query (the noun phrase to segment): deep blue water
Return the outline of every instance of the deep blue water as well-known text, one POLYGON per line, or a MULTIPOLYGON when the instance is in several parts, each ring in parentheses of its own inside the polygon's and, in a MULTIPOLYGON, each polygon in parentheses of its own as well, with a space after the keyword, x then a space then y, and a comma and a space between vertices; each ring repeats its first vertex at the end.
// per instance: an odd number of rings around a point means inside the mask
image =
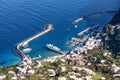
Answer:
POLYGON ((65 44, 65 42, 71 38, 72 36, 76 37, 78 32, 93 24, 98 24, 101 26, 102 26, 108 23, 113 16, 114 15, 108 14, 104 14, 96 18, 93 17, 85 19, 84 21, 78 23, 78 28, 74 28, 74 24, 72 24, 72 21, 75 19, 91 14, 95 12, 107 11, 116 10, 118 9, 119 3, 117 0, 70 0, 0 0, 0 66, 2 66, 4 64, 9 65, 18 63, 21 59, 20 58, 14 51, 14 45, 19 42, 43 30, 45 24, 51 23, 54 24, 54 30, 29 43, 28 47, 32 48, 32 52, 28 54, 32 57, 39 55, 39 54, 44 58, 48 56, 52 56, 57 54, 50 51, 48 51, 45 47, 45 45, 48 43, 52 43, 59 47, 63 50, 70 50, 65 44))

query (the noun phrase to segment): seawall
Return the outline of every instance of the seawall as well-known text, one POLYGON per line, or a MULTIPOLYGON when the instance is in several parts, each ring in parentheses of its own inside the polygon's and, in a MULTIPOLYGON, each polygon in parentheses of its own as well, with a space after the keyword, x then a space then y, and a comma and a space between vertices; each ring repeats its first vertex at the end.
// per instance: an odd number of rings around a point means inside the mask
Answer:
POLYGON ((52 30, 53 29, 53 25, 52 24, 48 24, 47 26, 46 24, 45 30, 44 30, 41 32, 40 32, 33 36, 21 42, 16 45, 15 46, 15 52, 19 54, 22 59, 26 58, 27 57, 20 49, 21 45, 23 47, 27 45, 28 44, 30 44, 28 43, 35 39, 39 37, 52 30))

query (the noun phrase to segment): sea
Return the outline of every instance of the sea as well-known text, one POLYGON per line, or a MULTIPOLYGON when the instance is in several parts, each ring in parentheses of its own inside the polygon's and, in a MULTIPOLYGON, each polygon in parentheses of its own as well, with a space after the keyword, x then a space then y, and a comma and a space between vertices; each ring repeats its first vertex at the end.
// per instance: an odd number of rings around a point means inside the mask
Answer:
POLYGON ((64 51, 70 51, 71 49, 66 44, 66 42, 70 40, 72 37, 76 37, 81 38, 77 36, 77 33, 85 29, 90 26, 95 24, 99 24, 99 25, 96 30, 100 30, 103 27, 111 20, 115 13, 107 13, 107 11, 114 11, 118 10, 120 4, 120 0, 0 0, 0 66, 4 66, 4 65, 8 66, 17 64, 21 61, 21 57, 15 52, 15 45, 20 42, 44 30, 45 25, 49 24, 50 23, 54 25, 54 30, 53 30, 34 40, 30 42, 27 46, 27 48, 31 48, 33 50, 29 53, 25 54, 28 55, 32 58, 33 58, 39 55, 40 55, 42 60, 48 57, 58 55, 58 53, 54 52, 51 51, 46 48, 46 44, 52 44, 60 48, 64 51), (73 25, 73 21, 77 19, 84 17, 85 17, 85 19, 73 25), (76 29, 74 26, 76 26, 77 25, 76 29))

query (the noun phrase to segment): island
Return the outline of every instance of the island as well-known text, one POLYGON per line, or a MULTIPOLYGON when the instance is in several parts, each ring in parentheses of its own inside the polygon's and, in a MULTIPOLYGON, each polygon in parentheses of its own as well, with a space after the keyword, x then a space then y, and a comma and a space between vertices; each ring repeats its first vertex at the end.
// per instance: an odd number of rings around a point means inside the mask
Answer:
MULTIPOLYGON (((69 51, 69 53, 65 55, 59 55, 52 57, 47 58, 42 60, 37 60, 33 61, 29 59, 28 61, 25 57, 19 64, 13 65, 8 67, 4 66, 4 68, 0 68, 0 80, 120 80, 120 9, 115 15, 111 21, 106 25, 105 25, 101 31, 96 31, 89 36, 85 37, 83 38, 85 39, 73 38, 69 41, 70 46, 72 44, 73 46, 77 44, 81 44, 81 46, 79 46, 75 47, 72 51, 69 51)), ((30 39, 28 39, 18 45, 22 46, 32 40, 30 39)), ((46 28, 49 29, 49 27, 46 28)), ((50 29, 51 31, 51 26, 50 29)))

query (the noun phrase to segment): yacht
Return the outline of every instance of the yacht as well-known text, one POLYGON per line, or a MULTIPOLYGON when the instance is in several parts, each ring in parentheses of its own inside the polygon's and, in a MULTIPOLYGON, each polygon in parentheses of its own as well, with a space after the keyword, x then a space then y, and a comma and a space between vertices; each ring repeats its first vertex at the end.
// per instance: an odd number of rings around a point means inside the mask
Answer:
POLYGON ((33 50, 30 48, 26 48, 21 51, 24 53, 29 53, 33 50))
POLYGON ((46 47, 51 50, 57 52, 59 52, 61 49, 57 47, 52 44, 47 44, 46 47))

